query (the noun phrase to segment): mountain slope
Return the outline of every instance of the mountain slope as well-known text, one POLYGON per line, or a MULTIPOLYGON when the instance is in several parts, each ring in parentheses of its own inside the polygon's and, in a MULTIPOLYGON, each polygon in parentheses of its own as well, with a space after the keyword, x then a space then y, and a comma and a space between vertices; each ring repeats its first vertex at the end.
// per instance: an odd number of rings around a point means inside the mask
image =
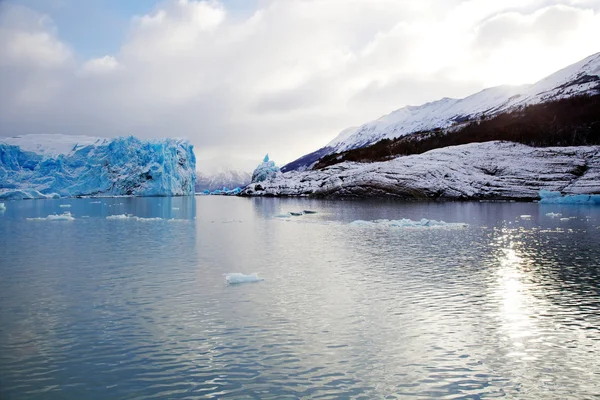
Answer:
POLYGON ((597 53, 559 71, 531 85, 513 86, 502 86, 486 89, 463 99, 455 99, 445 98, 419 106, 408 106, 397 110, 374 121, 369 122, 358 127, 346 129, 324 147, 297 160, 283 167, 281 171, 300 170, 305 169, 322 157, 327 155, 367 146, 383 139, 391 139, 422 131, 428 131, 436 129, 451 129, 482 117, 488 117, 515 110, 521 107, 584 94, 600 94, 600 53, 597 53))
POLYGON ((213 191, 216 190, 221 190, 225 187, 232 189, 238 187, 243 187, 250 183, 251 179, 251 175, 249 172, 230 169, 223 170, 213 173, 205 173, 197 171, 196 174, 196 181, 195 188, 196 192, 201 192, 205 190, 213 191))
POLYGON ((328 197, 393 197, 407 199, 497 200, 502 199, 531 200, 539 199, 541 190, 560 192, 566 194, 600 194, 600 146, 554 147, 537 148, 515 143, 493 141, 440 148, 425 153, 399 157, 388 161, 367 163, 344 162, 318 170, 294 171, 279 175, 258 185, 250 184, 241 193, 247 196, 305 196, 328 197))

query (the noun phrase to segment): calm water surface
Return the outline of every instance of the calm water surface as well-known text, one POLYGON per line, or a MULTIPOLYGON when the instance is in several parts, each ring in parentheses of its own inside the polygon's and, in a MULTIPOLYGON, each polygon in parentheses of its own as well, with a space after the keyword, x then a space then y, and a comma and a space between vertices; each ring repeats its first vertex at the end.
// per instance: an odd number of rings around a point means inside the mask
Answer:
POLYGON ((140 399, 163 398, 279 399, 288 398, 463 398, 578 399, 600 397, 600 207, 543 205, 524 203, 416 203, 199 197, 183 198, 76 199, 6 202, 7 209, 0 213, 0 399, 140 399), (421 218, 467 223, 468 227, 423 227, 355 226, 353 220, 421 218), (227 286, 223 274, 231 272, 259 273, 263 282, 227 286), (26 220, 70 210, 75 221, 26 220), (315 209, 318 214, 289 218, 276 217, 283 212, 315 209), (116 213, 156 219, 106 219, 116 213))

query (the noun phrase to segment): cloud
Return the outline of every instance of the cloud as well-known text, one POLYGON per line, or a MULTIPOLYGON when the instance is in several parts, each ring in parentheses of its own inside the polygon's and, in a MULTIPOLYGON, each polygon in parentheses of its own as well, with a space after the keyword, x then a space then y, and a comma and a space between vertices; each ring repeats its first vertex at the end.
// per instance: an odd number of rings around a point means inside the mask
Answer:
POLYGON ((414 105, 444 97, 465 96, 492 84, 533 82, 556 70, 600 50, 591 38, 599 37, 600 17, 597 1, 484 0, 431 0, 418 2, 403 0, 264 0, 252 14, 242 17, 229 13, 226 1, 167 0, 156 5, 149 14, 132 17, 130 28, 118 52, 84 60, 60 38, 59 31, 48 17, 5 1, 0 7, 0 70, 2 82, 0 117, 0 135, 49 132, 112 136, 132 133, 142 137, 187 136, 193 141, 201 158, 260 159, 267 151, 279 162, 289 161, 325 144, 344 128, 366 122, 407 104, 414 105))

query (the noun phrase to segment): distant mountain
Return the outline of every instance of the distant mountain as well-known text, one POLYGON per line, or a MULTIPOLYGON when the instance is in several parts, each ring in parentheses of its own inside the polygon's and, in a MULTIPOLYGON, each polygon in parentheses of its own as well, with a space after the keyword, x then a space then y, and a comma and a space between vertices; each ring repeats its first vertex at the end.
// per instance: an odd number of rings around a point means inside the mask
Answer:
POLYGON ((209 173, 196 172, 196 181, 195 188, 196 192, 201 192, 205 190, 213 191, 218 189, 220 190, 226 187, 230 189, 238 187, 243 187, 251 182, 251 175, 249 172, 230 169, 225 169, 217 172, 209 173))
POLYGON ((531 85, 513 86, 500 86, 487 89, 463 99, 445 98, 419 106, 406 106, 380 118, 357 127, 346 129, 324 147, 306 155, 282 167, 283 172, 310 168, 315 162, 325 156, 371 145, 383 139, 392 139, 415 133, 440 129, 447 130, 461 127, 474 120, 491 117, 516 110, 525 106, 543 103, 585 94, 594 95, 600 94, 600 53, 596 53, 531 85))

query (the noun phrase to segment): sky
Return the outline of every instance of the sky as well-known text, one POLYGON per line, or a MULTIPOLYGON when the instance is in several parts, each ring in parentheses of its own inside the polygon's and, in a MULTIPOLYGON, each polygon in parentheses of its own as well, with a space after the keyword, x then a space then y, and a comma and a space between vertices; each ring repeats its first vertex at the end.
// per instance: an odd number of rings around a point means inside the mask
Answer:
POLYGON ((327 144, 343 129, 365 123, 406 105, 416 105, 446 97, 463 97, 494 85, 532 83, 568 65, 600 51, 600 0, 168 0, 156 2, 148 0, 0 0, 0 137, 36 133, 56 133, 111 137, 131 134, 142 138, 187 137, 194 144, 200 171, 226 167, 250 170, 268 153, 279 166, 327 144))

